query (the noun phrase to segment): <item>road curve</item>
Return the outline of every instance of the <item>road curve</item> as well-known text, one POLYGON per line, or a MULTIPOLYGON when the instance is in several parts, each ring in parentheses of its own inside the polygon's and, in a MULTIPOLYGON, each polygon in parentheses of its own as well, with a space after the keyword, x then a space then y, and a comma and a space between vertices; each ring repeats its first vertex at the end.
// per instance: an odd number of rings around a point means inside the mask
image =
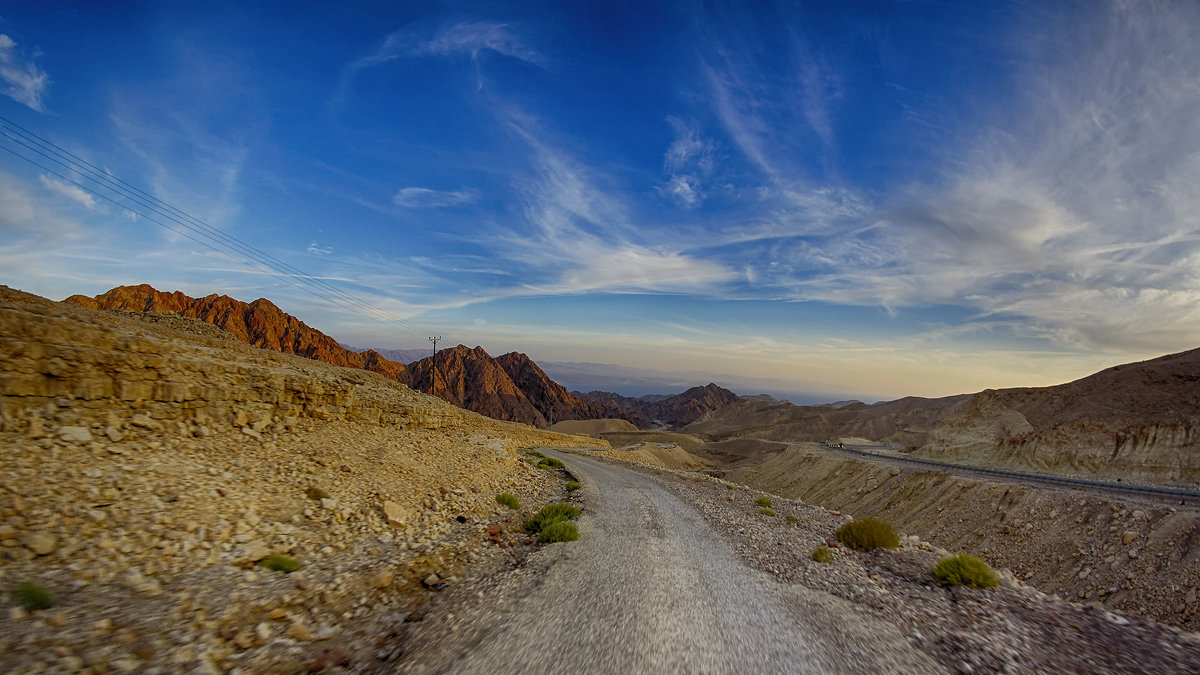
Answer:
POLYGON ((578 456, 544 451, 563 460, 582 483, 586 510, 579 520, 580 541, 567 544, 563 558, 550 568, 539 584, 514 605, 505 620, 446 670, 458 673, 780 673, 835 672, 845 669, 819 657, 810 632, 798 620, 796 607, 789 609, 777 581, 740 563, 724 541, 694 511, 647 476, 578 456))

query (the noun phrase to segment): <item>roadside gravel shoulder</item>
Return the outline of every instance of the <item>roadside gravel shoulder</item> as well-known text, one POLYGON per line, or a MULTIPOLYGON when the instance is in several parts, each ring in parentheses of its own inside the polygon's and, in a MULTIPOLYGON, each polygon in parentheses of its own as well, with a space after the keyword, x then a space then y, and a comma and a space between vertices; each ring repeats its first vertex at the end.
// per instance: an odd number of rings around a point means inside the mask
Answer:
POLYGON ((797 602, 807 606, 814 631, 831 644, 844 646, 849 654, 861 644, 854 630, 864 622, 846 620, 859 615, 893 626, 902 638, 952 672, 1117 672, 1172 673, 1193 672, 1200 659, 1200 637, 1144 619, 1068 602, 1041 593, 1001 570, 1002 586, 988 590, 943 587, 932 578, 929 570, 946 552, 914 537, 903 537, 900 550, 864 554, 836 547, 832 564, 817 563, 809 558, 813 548, 831 543, 834 530, 850 516, 772 495, 774 516, 764 515, 754 500, 766 493, 696 473, 647 467, 633 463, 605 459, 651 477, 694 508, 725 539, 748 566, 770 574, 791 588, 797 602))

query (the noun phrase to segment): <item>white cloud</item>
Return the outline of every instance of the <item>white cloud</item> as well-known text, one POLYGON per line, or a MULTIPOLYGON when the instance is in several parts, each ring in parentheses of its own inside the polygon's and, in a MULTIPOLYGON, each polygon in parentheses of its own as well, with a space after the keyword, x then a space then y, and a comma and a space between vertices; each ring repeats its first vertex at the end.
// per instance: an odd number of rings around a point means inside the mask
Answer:
MULTIPOLYGON (((335 102, 343 102, 355 77, 361 71, 400 59, 421 56, 437 56, 468 55, 477 64, 481 52, 489 51, 532 64, 539 65, 543 63, 543 57, 518 36, 514 28, 507 24, 484 22, 470 22, 450 25, 435 31, 431 37, 427 37, 428 32, 417 28, 406 28, 390 33, 374 51, 352 62, 344 69, 335 102)), ((478 87, 482 88, 482 75, 477 72, 478 87)))
POLYGON ((397 191, 393 197, 393 202, 398 206, 406 208, 435 208, 461 205, 473 201, 475 197, 475 193, 469 190, 445 191, 419 187, 405 187, 397 191))
POLYGON ((7 34, 0 34, 0 80, 4 85, 3 94, 32 109, 41 112, 45 112, 44 99, 49 82, 49 76, 30 60, 23 59, 17 52, 16 44, 7 34))
POLYGON ((317 241, 313 240, 307 248, 307 251, 316 255, 330 255, 333 251, 332 247, 323 247, 319 246, 317 241))
POLYGON ((701 205, 706 197, 701 177, 706 178, 712 174, 716 166, 715 153, 715 145, 711 140, 703 139, 695 127, 676 117, 668 117, 668 122, 672 127, 675 137, 664 156, 664 167, 670 175, 665 184, 658 186, 657 190, 685 208, 690 209, 701 205))
POLYGON ((96 205, 96 201, 93 195, 76 186, 51 178, 43 174, 39 176, 41 184, 47 189, 81 205, 89 209, 93 209, 96 205))

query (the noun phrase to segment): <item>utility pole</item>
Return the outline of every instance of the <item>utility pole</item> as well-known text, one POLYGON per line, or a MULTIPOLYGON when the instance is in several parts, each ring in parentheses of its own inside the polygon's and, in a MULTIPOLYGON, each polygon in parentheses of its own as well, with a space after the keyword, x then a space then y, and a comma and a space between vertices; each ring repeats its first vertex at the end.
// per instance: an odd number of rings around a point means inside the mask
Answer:
POLYGON ((440 336, 429 336, 428 338, 433 344, 431 379, 431 395, 436 391, 436 364, 437 342, 443 338, 440 336))

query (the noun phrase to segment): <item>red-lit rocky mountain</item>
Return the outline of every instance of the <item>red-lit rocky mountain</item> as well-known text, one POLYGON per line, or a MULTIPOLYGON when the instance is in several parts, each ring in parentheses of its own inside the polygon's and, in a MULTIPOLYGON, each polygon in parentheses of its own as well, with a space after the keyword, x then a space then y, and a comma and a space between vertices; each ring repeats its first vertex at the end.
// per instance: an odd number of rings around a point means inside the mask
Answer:
POLYGON ((407 366, 390 360, 373 350, 359 352, 342 347, 337 341, 283 311, 265 298, 246 303, 220 294, 195 299, 180 292, 166 293, 144 285, 118 287, 95 297, 74 295, 64 301, 88 309, 177 314, 217 326, 244 343, 342 366, 372 371, 489 417, 544 427, 559 420, 625 416, 615 407, 596 406, 580 401, 550 378, 528 357, 516 352, 494 359, 480 347, 470 349, 462 345, 437 353, 437 376, 433 375, 434 358, 426 357, 407 366))
POLYGON ((213 294, 200 298, 193 298, 178 291, 172 293, 160 292, 146 284, 134 286, 121 286, 94 297, 76 295, 66 298, 64 302, 91 309, 177 314, 215 325, 246 344, 342 366, 368 370, 407 384, 408 380, 404 365, 383 358, 373 351, 357 353, 342 347, 332 338, 279 309, 276 305, 262 298, 246 303, 224 295, 213 294))

